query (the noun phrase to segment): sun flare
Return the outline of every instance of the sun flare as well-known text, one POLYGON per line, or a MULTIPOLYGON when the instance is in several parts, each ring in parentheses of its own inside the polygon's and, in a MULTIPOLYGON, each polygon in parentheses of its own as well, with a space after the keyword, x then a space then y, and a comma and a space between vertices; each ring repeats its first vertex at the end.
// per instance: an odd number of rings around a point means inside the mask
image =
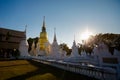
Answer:
POLYGON ((93 36, 93 33, 88 31, 87 29, 86 31, 81 34, 81 39, 83 40, 87 40, 92 34, 93 36))

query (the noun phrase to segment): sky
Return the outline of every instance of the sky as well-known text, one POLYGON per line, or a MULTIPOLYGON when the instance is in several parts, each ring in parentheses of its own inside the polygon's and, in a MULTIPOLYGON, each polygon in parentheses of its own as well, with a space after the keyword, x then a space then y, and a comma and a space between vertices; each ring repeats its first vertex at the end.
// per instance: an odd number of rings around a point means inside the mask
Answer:
POLYGON ((86 28, 90 33, 91 31, 94 35, 100 33, 111 33, 120 34, 120 0, 0 0, 0 27, 10 29, 22 31, 26 30, 25 29, 25 25, 27 25, 27 38, 31 37, 32 38, 39 37, 41 30, 43 22, 43 16, 45 16, 46 29, 47 31, 49 42, 52 43, 53 41, 54 32, 54 28, 56 28, 56 33, 58 44, 65 43, 70 47, 72 46, 74 38, 78 44, 79 43, 81 42, 81 34, 86 31, 86 28))

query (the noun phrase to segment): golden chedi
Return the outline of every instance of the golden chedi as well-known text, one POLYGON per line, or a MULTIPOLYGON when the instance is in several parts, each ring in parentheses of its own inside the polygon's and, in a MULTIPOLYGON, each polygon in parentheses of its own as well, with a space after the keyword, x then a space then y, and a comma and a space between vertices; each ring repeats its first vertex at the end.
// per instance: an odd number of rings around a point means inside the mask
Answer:
POLYGON ((45 25, 45 16, 43 20, 42 32, 40 32, 40 36, 39 40, 40 50, 45 51, 45 43, 49 42, 48 41, 48 38, 45 25))

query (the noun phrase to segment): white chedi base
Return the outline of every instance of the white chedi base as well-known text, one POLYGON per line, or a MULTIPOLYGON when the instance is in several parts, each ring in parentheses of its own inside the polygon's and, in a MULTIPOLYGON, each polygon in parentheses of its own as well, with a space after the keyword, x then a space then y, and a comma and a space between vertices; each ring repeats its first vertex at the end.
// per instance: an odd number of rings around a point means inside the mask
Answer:
POLYGON ((26 40, 22 40, 20 43, 19 48, 20 53, 20 57, 28 57, 29 56, 28 49, 28 44, 26 40))
POLYGON ((78 46, 77 48, 76 44, 75 40, 74 40, 72 48, 72 51, 70 57, 79 57, 80 56, 78 50, 78 46))
POLYGON ((78 50, 78 46, 77 48, 76 44, 75 40, 74 40, 72 48, 72 51, 70 56, 64 59, 64 61, 75 62, 79 62, 80 60, 79 61, 80 57, 78 50))

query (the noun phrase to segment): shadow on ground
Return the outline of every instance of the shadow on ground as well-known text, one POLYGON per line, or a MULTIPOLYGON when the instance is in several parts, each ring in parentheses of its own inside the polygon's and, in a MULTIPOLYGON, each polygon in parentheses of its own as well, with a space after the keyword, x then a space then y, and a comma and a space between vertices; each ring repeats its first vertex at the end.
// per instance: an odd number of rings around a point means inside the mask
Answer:
MULTIPOLYGON (((31 60, 28 60, 28 61, 30 64, 35 66, 39 68, 38 69, 34 71, 30 72, 27 73, 19 76, 13 77, 6 80, 25 80, 37 75, 41 76, 40 77, 46 74, 46 77, 48 75, 49 76, 49 74, 53 75, 51 76, 55 78, 50 78, 48 77, 47 79, 39 78, 36 79, 43 80, 97 80, 93 78, 92 78, 82 75, 74 73, 60 69, 47 65, 45 65, 41 63, 31 60)), ((32 80, 31 78, 30 80, 32 80)))

